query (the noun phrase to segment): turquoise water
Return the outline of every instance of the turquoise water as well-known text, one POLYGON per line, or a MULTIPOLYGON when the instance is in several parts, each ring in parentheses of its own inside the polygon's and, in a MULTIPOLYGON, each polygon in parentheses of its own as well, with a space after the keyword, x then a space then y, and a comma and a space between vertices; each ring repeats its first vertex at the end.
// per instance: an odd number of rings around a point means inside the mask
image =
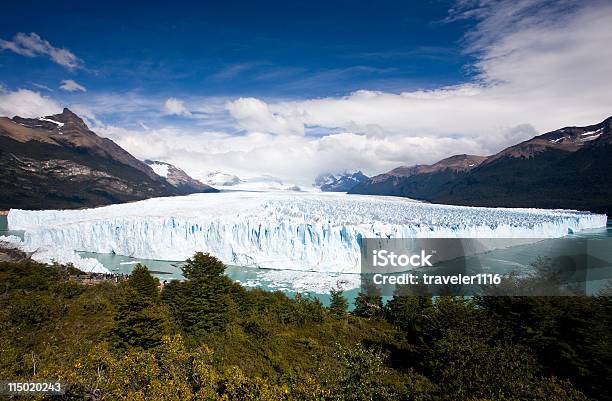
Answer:
MULTIPOLYGON (((328 292, 330 288, 342 287, 348 299, 352 301, 359 291, 359 275, 352 275, 329 273, 305 272, 299 272, 288 270, 276 270, 251 268, 236 266, 228 266, 225 273, 233 280, 239 282, 247 287, 257 287, 270 291, 280 290, 290 296, 300 293, 318 298, 325 304, 329 304, 329 297, 328 292)), ((533 244, 523 245, 488 252, 478 256, 479 263, 486 267, 487 271, 501 274, 513 272, 521 274, 529 273, 534 269, 529 265, 542 256, 558 256, 550 253, 558 239, 551 239, 533 244)), ((160 281, 167 280, 182 279, 180 261, 165 261, 144 259, 112 254, 102 254, 86 252, 81 252, 80 256, 96 258, 107 268, 115 273, 129 274, 135 265, 139 263, 146 265, 160 281)), ((612 244, 612 221, 609 220, 606 228, 580 232, 564 238, 585 238, 591 241, 606 241, 612 244)), ((0 235, 15 235, 22 236, 23 232, 7 231, 6 217, 0 215, 0 235)), ((606 280, 594 280, 589 283, 589 292, 594 293, 604 284, 606 280)), ((605 260, 612 260, 612 247, 609 248, 609 257, 605 260)))
MULTIPOLYGON (((347 276, 354 277, 358 275, 346 275, 309 272, 299 272, 288 270, 261 269, 236 266, 228 266, 225 272, 227 276, 247 287, 257 287, 267 291, 281 291, 292 297, 299 293, 317 298, 326 306, 329 302, 328 288, 317 291, 299 286, 295 288, 294 282, 297 277, 307 274, 314 280, 332 282, 331 288, 336 287, 336 282, 341 281, 347 276)), ((113 254, 102 254, 87 252, 80 252, 81 257, 93 257, 114 273, 120 273, 129 274, 135 265, 139 263, 147 266, 154 276, 158 277, 161 281, 168 280, 183 279, 180 268, 182 261, 164 261, 129 257, 113 254)), ((358 295, 358 288, 346 289, 344 295, 351 301, 358 295)))
POLYGON ((0 216, 0 236, 5 236, 14 235, 19 237, 23 239, 23 231, 9 230, 8 231, 8 226, 7 217, 5 216, 0 216))

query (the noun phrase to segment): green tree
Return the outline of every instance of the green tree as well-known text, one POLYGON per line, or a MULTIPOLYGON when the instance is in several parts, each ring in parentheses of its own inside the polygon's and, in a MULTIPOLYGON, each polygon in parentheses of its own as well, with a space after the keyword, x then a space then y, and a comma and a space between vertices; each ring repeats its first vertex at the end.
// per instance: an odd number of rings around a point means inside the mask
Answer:
POLYGON ((165 287, 162 296, 163 301, 169 305, 176 320, 185 331, 189 333, 199 335, 209 332, 223 329, 231 318, 231 296, 233 289, 232 281, 223 274, 225 267, 222 262, 207 253, 198 252, 192 258, 188 259, 182 268, 183 274, 187 280, 182 282, 173 282, 165 287))
POLYGON ((413 337, 418 337, 422 334, 423 327, 426 322, 428 312, 433 305, 431 296, 419 295, 415 295, 405 286, 397 286, 392 299, 387 302, 385 309, 387 320, 396 325, 407 335, 413 337))
POLYGON ((359 293, 355 300, 355 308, 352 313, 356 316, 368 318, 379 317, 383 316, 383 311, 382 298, 380 289, 370 282, 366 280, 363 290, 359 292, 359 293))
POLYGON ((293 306, 294 322, 298 325, 302 326, 315 323, 321 323, 324 321, 325 309, 319 300, 315 298, 308 297, 296 296, 296 299, 292 302, 293 306))
POLYGON ((139 264, 137 264, 134 268, 128 279, 128 285, 145 298, 153 302, 157 301, 159 297, 159 280, 152 276, 146 266, 139 264))
POLYGON ((226 267, 220 260, 208 253, 197 252, 192 258, 186 260, 185 264, 181 268, 184 277, 189 280, 196 281, 194 280, 215 278, 223 275, 226 267))
POLYGON ((347 299, 343 295, 342 290, 331 289, 330 293, 331 299, 329 310, 331 316, 338 318, 342 318, 346 317, 347 313, 348 303, 347 299))
POLYGON ((604 296, 593 297, 583 296, 537 297, 476 297, 477 304, 503 328, 502 332, 505 340, 527 346, 543 366, 543 371, 548 375, 571 380, 576 387, 590 397, 601 400, 612 400, 612 393, 605 390, 611 386, 612 369, 612 297, 604 296))
POLYGON ((113 331, 114 342, 119 348, 138 347, 146 349, 160 345, 167 326, 166 313, 158 303, 159 296, 157 288, 158 280, 151 275, 147 267, 139 264, 134 269, 130 277, 124 287, 121 295, 117 301, 116 313, 114 318, 115 324, 113 331))
POLYGON ((335 369, 331 376, 334 399, 357 401, 388 400, 406 399, 405 387, 398 383, 393 371, 385 365, 386 355, 378 350, 368 349, 360 345, 349 347, 337 343, 334 355, 339 364, 339 369, 335 369))

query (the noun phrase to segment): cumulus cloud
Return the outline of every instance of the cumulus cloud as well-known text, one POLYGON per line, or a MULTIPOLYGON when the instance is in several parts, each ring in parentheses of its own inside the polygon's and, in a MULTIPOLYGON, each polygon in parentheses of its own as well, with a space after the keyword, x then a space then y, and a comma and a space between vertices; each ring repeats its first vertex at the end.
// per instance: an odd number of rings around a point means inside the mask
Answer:
POLYGON ((14 91, 0 91, 0 116, 5 116, 9 117, 18 116, 29 118, 55 114, 62 112, 62 107, 55 101, 37 92, 25 89, 19 89, 14 91))
POLYGON ((85 87, 79 84, 73 80, 67 79, 69 80, 62 80, 61 82, 60 89, 70 92, 74 92, 78 91, 85 92, 88 90, 85 87))
POLYGON ((305 131, 303 121, 297 116, 286 114, 284 116, 273 112, 265 102, 255 98, 239 98, 238 100, 227 102, 226 107, 232 117, 236 119, 238 126, 248 131, 257 131, 280 134, 291 135, 303 135, 305 131))
POLYGON ((170 115, 187 116, 191 116, 191 112, 186 108, 183 101, 173 97, 167 99, 164 105, 165 112, 170 115))
POLYGON ((51 45, 48 41, 43 39, 37 34, 32 32, 28 34, 19 32, 15 35, 11 41, 0 39, 0 49, 11 51, 17 54, 28 57, 46 56, 54 62, 70 70, 77 68, 83 67, 83 61, 68 50, 64 48, 58 48, 51 45))
POLYGON ((491 154, 519 141, 527 139, 538 133, 569 125, 580 125, 598 122, 612 114, 609 99, 612 88, 609 72, 612 68, 612 30, 609 25, 612 15, 612 4, 604 2, 529 0, 519 2, 482 0, 478 1, 461 1, 452 11, 450 20, 468 18, 475 21, 474 28, 466 34, 464 44, 467 52, 474 55, 476 61, 471 67, 477 72, 471 82, 433 90, 393 93, 362 90, 345 96, 296 101, 266 103, 258 99, 241 99, 228 103, 228 110, 244 130, 279 134, 300 133, 307 127, 316 127, 330 132, 347 131, 366 136, 376 143, 401 143, 408 137, 428 148, 428 152, 414 152, 398 147, 402 154, 402 164, 429 162, 435 155, 447 152, 444 156, 461 152, 491 154))
POLYGON ((131 130, 111 125, 96 127, 97 132, 112 139, 140 159, 152 159, 168 161, 180 167, 196 178, 204 176, 207 171, 219 170, 236 174, 243 179, 269 174, 300 185, 310 185, 320 172, 348 169, 360 169, 369 174, 386 171, 403 163, 407 158, 421 159, 424 154, 430 162, 446 157, 449 153, 465 151, 480 146, 469 140, 448 138, 441 141, 425 137, 406 137, 393 139, 346 132, 320 136, 279 135, 259 132, 248 132, 241 136, 216 131, 189 132, 176 127, 142 130, 131 130))

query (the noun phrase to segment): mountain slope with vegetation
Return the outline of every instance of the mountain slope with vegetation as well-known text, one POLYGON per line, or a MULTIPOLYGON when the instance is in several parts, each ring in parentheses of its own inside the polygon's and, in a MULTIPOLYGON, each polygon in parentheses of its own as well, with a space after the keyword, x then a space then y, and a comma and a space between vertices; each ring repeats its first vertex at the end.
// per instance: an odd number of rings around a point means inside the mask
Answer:
POLYGON ((386 173, 375 176, 352 188, 348 193, 359 194, 405 196, 426 200, 433 199, 448 186, 457 181, 483 162, 486 158, 481 156, 467 155, 463 154, 450 157, 442 160, 432 165, 401 166, 386 173))
POLYGON ((612 214, 612 187, 609 182, 612 175, 612 116, 598 124, 582 127, 568 127, 549 132, 503 150, 492 156, 472 161, 470 168, 461 170, 447 167, 431 171, 433 167, 454 158, 475 157, 463 155, 454 156, 431 166, 400 167, 388 173, 374 177, 350 191, 350 193, 403 196, 432 202, 473 206, 486 206, 560 208, 586 210, 612 214))
POLYGON ((612 117, 599 124, 585 127, 571 127, 547 133, 507 149, 489 158, 470 174, 447 188, 437 196, 436 201, 467 205, 486 206, 534 207, 575 209, 606 213, 612 216, 612 186, 609 181, 612 176, 612 117))
POLYGON ((102 138, 88 128, 82 119, 68 109, 59 114, 35 119, 0 117, 0 185, 2 192, 0 199, 0 209, 18 208, 29 209, 43 209, 88 207, 146 199, 151 197, 179 195, 180 191, 154 172, 148 165, 138 160, 108 138, 102 138))
POLYGON ((67 385, 67 399, 143 400, 147 399, 302 400, 539 400, 544 401, 609 400, 612 371, 612 306, 610 297, 489 297, 481 298, 429 297, 398 293, 385 305, 377 293, 359 293, 352 313, 346 310, 347 302, 339 291, 333 293, 330 308, 323 307, 318 300, 300 296, 291 299, 279 292, 271 293, 257 289, 247 290, 223 276, 224 266, 208 254, 195 254, 183 267, 186 280, 161 287, 144 266, 137 266, 128 280, 116 284, 111 280, 88 286, 71 277, 74 273, 69 267, 42 265, 29 261, 0 263, 0 283, 4 291, 0 301, 0 377, 24 380, 41 378, 63 380, 67 385))

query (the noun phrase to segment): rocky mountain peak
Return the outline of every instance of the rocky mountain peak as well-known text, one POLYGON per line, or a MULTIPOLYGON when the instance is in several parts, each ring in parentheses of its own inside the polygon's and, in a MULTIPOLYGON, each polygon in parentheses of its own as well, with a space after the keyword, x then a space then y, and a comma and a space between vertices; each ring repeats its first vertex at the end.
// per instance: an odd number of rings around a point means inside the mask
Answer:
POLYGON ((243 182, 238 176, 231 174, 218 171, 211 171, 205 176, 204 181, 207 184, 213 186, 231 186, 239 184, 243 182))
POLYGON ((217 190, 191 177, 181 169, 167 162, 152 160, 145 160, 145 163, 152 168, 157 175, 164 178, 169 184, 176 188, 180 194, 188 194, 202 192, 217 192, 217 190))
POLYGON ((83 120, 76 114, 69 109, 64 107, 62 113, 46 117, 44 118, 51 120, 57 121, 62 123, 68 127, 74 127, 75 129, 89 131, 89 128, 83 120))
POLYGON ((455 155, 442 160, 432 165, 430 169, 433 172, 445 169, 450 169, 454 171, 467 171, 472 169, 476 167, 482 163, 488 157, 484 156, 462 154, 458 154, 460 155, 455 155))
POLYGON ((513 146, 507 148, 495 155, 488 158, 485 163, 489 164, 505 157, 518 158, 531 158, 540 153, 553 150, 572 153, 584 148, 601 146, 612 143, 612 116, 599 123, 588 126, 579 127, 577 126, 566 127, 553 131, 548 132, 513 146))
POLYGON ((80 152, 113 160, 117 162, 134 168, 142 172, 155 181, 159 181, 158 177, 149 166, 138 160, 110 139, 98 136, 95 132, 91 131, 82 119, 68 108, 64 108, 62 113, 38 118, 24 118, 16 116, 11 119, 0 118, 0 133, 13 139, 24 143, 30 141, 42 142, 65 148, 76 149, 80 152))
POLYGON ((426 173, 434 173, 447 170, 457 173, 469 171, 477 167, 485 161, 487 157, 483 156, 463 154, 459 154, 441 160, 431 165, 421 164, 410 166, 400 166, 386 173, 380 174, 371 178, 370 181, 373 183, 378 183, 386 181, 390 179, 400 179, 426 173))

